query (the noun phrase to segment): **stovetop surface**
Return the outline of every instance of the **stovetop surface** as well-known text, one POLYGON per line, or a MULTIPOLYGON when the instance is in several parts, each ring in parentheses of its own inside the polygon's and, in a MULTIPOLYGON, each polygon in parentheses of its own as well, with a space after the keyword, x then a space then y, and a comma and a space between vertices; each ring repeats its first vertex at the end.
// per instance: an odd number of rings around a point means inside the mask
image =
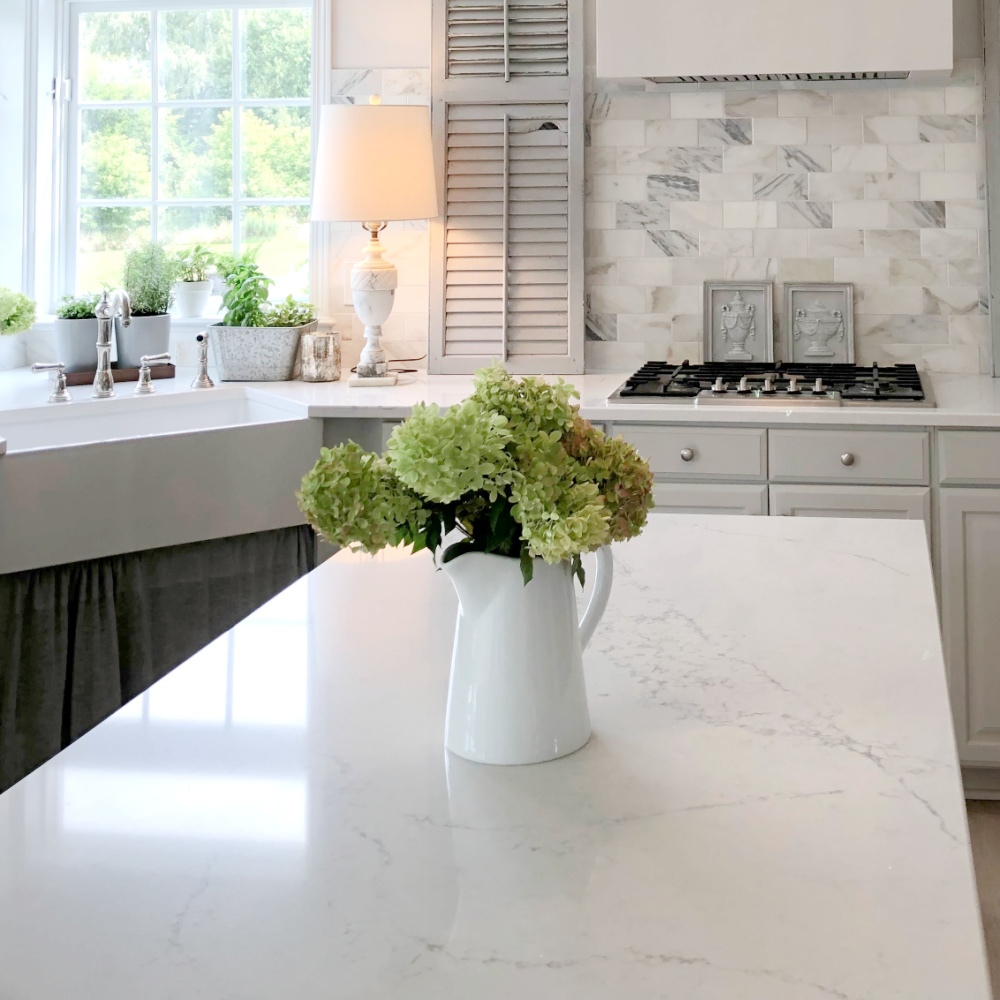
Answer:
POLYGON ((632 376, 610 397, 610 401, 655 402, 691 402, 697 405, 796 405, 821 406, 864 405, 930 407, 934 404, 916 366, 906 364, 868 367, 840 364, 823 364, 728 362, 692 365, 688 362, 678 365, 667 362, 649 362, 632 376))

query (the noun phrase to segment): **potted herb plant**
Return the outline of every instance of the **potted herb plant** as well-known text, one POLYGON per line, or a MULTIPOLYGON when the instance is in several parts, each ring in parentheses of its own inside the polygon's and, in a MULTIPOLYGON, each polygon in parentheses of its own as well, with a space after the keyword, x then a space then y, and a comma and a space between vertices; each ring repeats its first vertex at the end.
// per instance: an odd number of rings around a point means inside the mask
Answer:
POLYGON ((178 269, 177 280, 174 286, 174 295, 179 318, 199 318, 207 314, 209 298, 212 290, 210 271, 215 262, 212 252, 199 243, 175 254, 175 261, 178 269))
POLYGON ((323 451, 314 468, 305 476, 297 499, 307 519, 328 542, 375 553, 387 546, 410 545, 413 551, 430 548, 458 591, 459 609, 446 722, 445 746, 461 756, 484 763, 525 764, 553 759, 579 749, 591 735, 580 655, 607 603, 612 571, 609 543, 638 536, 653 505, 653 478, 647 463, 621 438, 612 439, 580 417, 573 386, 530 378, 518 382, 499 365, 478 372, 472 397, 445 412, 421 403, 392 433, 385 456, 365 452, 354 443, 323 451), (582 555, 597 552, 598 573, 590 606, 578 626, 572 577, 583 583, 582 555), (446 535, 459 539, 445 546, 446 535))
POLYGON ((252 264, 257 262, 257 257, 261 248, 261 243, 246 248, 241 254, 225 253, 215 254, 215 273, 213 277, 213 294, 224 295, 228 288, 228 281, 239 264, 252 264))
POLYGON ((271 282, 254 262, 241 262, 233 266, 223 300, 224 316, 220 324, 213 326, 212 342, 220 377, 224 381, 284 381, 292 378, 302 333, 315 329, 315 311, 311 304, 295 300, 291 295, 278 304, 268 303, 268 292, 271 282))
POLYGON ((125 327, 117 317, 115 323, 119 368, 139 367, 141 356, 168 352, 170 336, 170 317, 168 312, 172 299, 172 288, 178 273, 177 262, 160 243, 146 242, 126 254, 123 276, 123 287, 130 299, 131 323, 125 327))
POLYGON ((78 296, 64 296, 57 309, 54 331, 56 358, 65 364, 67 372, 95 371, 97 360, 96 346, 98 327, 95 310, 101 295, 86 293, 78 296))
POLYGON ((18 366, 24 363, 23 352, 23 345, 20 340, 4 339, 29 330, 36 320, 36 303, 22 293, 0 286, 0 368, 18 366))

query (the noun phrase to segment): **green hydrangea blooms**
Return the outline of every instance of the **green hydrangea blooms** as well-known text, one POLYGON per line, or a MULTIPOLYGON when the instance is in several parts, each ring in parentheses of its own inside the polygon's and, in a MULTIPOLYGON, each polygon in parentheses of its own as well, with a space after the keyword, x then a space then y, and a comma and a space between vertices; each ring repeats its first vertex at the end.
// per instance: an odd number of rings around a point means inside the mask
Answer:
POLYGON ((320 460, 304 480, 298 503, 309 521, 328 541, 374 553, 386 545, 411 544, 413 549, 438 548, 447 532, 458 528, 466 538, 445 553, 444 558, 469 550, 519 557, 526 581, 530 579, 533 557, 553 563, 569 560, 582 579, 581 554, 640 533, 652 504, 653 477, 646 462, 621 438, 611 440, 578 415, 576 389, 561 380, 551 384, 540 378, 513 379, 498 363, 477 373, 472 397, 443 412, 435 405, 419 404, 408 418, 392 432, 385 457, 367 453, 353 443, 322 451, 320 460))
POLYGON ((36 319, 36 303, 27 296, 0 285, 0 335, 8 335, 22 332, 31 328, 36 319))
POLYGON ((388 443, 388 455, 396 476, 410 488, 430 500, 448 504, 470 493, 489 492, 492 501, 512 477, 512 464, 506 449, 512 438, 504 417, 470 399, 442 414, 436 404, 418 404, 408 419, 394 429, 388 443))
POLYGON ((353 442, 331 449, 323 448, 318 462, 304 478, 298 498, 300 508, 317 531, 333 545, 356 547, 373 555, 387 546, 395 546, 408 534, 419 531, 426 519, 421 498, 407 489, 393 473, 383 458, 366 452, 353 442))

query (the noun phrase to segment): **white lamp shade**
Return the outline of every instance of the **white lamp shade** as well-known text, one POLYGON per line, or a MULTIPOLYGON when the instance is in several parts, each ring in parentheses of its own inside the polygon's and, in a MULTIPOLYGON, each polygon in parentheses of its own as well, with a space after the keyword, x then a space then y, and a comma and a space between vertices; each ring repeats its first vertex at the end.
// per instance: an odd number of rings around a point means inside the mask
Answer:
POLYGON ((429 219, 437 216, 437 193, 429 112, 425 107, 369 105, 328 105, 322 107, 314 178, 311 217, 315 221, 372 222, 429 219))

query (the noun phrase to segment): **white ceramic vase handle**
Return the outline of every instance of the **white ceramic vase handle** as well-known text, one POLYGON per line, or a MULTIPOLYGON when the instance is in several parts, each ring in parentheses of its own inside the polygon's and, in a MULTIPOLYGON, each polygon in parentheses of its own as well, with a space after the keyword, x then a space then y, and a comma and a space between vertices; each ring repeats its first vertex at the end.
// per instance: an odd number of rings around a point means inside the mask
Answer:
POLYGON ((593 593, 579 626, 580 634, 581 648, 586 648, 607 607, 613 580, 614 564, 610 545, 596 551, 596 573, 593 593))

